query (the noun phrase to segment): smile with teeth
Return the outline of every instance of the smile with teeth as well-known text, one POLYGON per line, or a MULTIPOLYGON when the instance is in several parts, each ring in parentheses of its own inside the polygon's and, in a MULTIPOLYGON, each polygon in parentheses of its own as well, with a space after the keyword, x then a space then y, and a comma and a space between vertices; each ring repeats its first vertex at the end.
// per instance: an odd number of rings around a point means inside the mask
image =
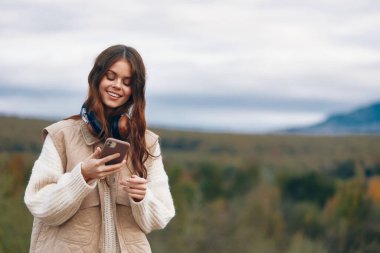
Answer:
POLYGON ((119 98, 122 96, 115 93, 108 91, 106 92, 111 96, 115 98, 119 98))

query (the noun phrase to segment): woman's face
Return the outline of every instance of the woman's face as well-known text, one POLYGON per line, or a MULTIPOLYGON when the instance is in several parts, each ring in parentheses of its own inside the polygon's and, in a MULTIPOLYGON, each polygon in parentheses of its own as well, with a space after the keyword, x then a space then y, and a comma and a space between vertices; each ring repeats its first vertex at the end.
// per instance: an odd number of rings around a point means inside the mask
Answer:
POLYGON ((102 101, 105 106, 109 108, 116 108, 121 106, 127 102, 132 93, 131 82, 131 65, 127 60, 123 59, 114 63, 104 75, 100 82, 99 89, 102 101))

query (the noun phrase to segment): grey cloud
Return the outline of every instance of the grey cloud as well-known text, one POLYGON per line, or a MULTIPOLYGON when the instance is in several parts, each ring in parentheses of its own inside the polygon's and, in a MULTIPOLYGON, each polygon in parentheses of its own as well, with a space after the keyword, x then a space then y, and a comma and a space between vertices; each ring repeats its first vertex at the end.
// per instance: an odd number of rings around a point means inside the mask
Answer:
POLYGON ((83 9, 83 1, 5 1, 0 2, 0 73, 2 81, 0 85, 0 97, 7 95, 35 98, 53 97, 60 99, 72 96, 82 102, 87 84, 75 85, 85 83, 89 68, 97 53, 106 46, 116 43, 130 43, 142 52, 143 57, 147 64, 149 104, 168 110, 174 106, 182 109, 207 107, 214 113, 217 108, 239 110, 247 108, 279 112, 321 114, 352 107, 363 102, 376 99, 380 87, 373 85, 380 79, 376 71, 379 62, 378 31, 377 33, 379 5, 376 1, 333 0, 329 1, 263 0, 181 1, 168 0, 160 1, 94 1, 83 9))
POLYGON ((1 4, 2 11, 2 18, 0 18, 0 30, 2 34, 13 34, 16 32, 22 33, 25 35, 36 33, 55 33, 75 29, 76 23, 76 17, 72 11, 64 6, 59 6, 49 3, 42 3, 23 2, 21 3, 15 3, 1 4))
POLYGON ((370 27, 363 31, 358 31, 356 34, 352 35, 352 34, 340 37, 339 40, 345 43, 350 43, 356 45, 361 46, 367 49, 379 50, 380 48, 380 42, 379 44, 380 38, 380 34, 377 27, 379 27, 380 25, 380 19, 379 19, 376 27, 370 27))

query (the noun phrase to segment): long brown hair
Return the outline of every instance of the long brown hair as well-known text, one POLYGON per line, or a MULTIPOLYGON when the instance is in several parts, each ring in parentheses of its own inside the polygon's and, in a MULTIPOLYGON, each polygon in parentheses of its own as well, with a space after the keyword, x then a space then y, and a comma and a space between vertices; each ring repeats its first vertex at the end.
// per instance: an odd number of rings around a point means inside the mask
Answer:
POLYGON ((147 176, 147 171, 144 164, 150 154, 147 149, 145 139, 146 126, 145 111, 145 91, 146 73, 143 61, 139 53, 134 48, 123 45, 114 45, 104 50, 96 59, 93 67, 89 74, 88 78, 89 88, 87 98, 85 102, 86 108, 94 113, 102 125, 103 130, 99 137, 103 139, 111 136, 110 126, 108 121, 111 117, 127 113, 131 119, 127 121, 120 121, 125 125, 119 127, 121 133, 122 139, 129 141, 131 146, 130 151, 132 165, 136 173, 140 176, 146 178, 147 176), (129 99, 125 104, 106 113, 105 107, 102 101, 99 89, 100 82, 106 73, 113 64, 120 60, 127 60, 131 66, 131 83, 132 93, 129 99))

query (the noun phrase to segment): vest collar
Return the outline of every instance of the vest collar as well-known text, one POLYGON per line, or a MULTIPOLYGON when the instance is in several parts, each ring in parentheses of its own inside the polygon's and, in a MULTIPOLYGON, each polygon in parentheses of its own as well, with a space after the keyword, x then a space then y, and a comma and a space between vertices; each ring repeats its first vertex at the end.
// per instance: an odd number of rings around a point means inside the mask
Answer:
POLYGON ((92 145, 100 141, 99 139, 92 135, 88 128, 86 123, 83 122, 81 125, 81 131, 86 144, 88 145, 92 145))

